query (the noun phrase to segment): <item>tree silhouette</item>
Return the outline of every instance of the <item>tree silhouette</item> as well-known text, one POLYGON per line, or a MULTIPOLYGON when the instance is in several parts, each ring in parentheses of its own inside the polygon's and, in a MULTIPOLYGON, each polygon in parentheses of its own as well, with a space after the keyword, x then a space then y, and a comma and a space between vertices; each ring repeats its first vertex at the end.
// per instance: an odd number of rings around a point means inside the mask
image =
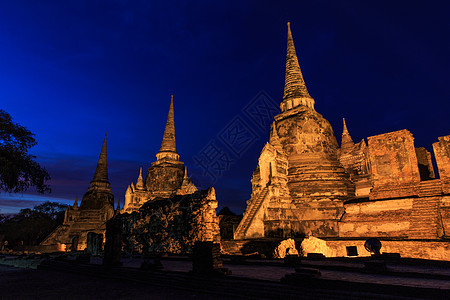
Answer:
POLYGON ((44 183, 51 179, 47 171, 38 164, 35 160, 35 156, 29 154, 27 150, 36 145, 34 134, 24 127, 13 122, 11 116, 5 111, 0 109, 0 190, 8 192, 17 192, 26 191, 29 187, 34 186, 39 193, 50 192, 50 186, 44 183))
POLYGON ((48 201, 37 206, 36 204, 33 209, 27 208, 21 209, 19 213, 9 217, 5 217, 0 220, 0 243, 3 240, 7 240, 11 249, 22 245, 27 246, 37 245, 50 233, 59 225, 63 223, 65 211, 67 205, 48 201))

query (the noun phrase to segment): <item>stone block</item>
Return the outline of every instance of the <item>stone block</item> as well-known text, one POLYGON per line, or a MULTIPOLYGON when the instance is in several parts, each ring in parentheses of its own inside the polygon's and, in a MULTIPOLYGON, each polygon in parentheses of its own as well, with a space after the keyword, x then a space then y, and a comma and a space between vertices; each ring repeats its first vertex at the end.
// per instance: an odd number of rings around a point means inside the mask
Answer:
POLYGON ((102 250, 103 246, 103 235, 92 232, 87 233, 87 246, 86 248, 87 252, 94 256, 98 256, 102 250))
POLYGON ((309 237, 304 239, 302 242, 301 246, 303 255, 309 256, 307 255, 310 253, 320 253, 327 257, 331 257, 335 256, 332 249, 327 246, 327 242, 324 240, 311 236, 309 237))
POLYGON ((418 162, 419 171, 421 180, 427 180, 434 179, 435 177, 434 171, 432 163, 431 156, 430 152, 428 151, 423 147, 420 147, 415 149, 418 162))
POLYGON ((298 252, 295 245, 295 240, 293 239, 287 239, 280 242, 275 249, 273 255, 274 258, 284 258, 288 255, 297 255, 298 257, 298 252))
POLYGON ((202 242, 198 241, 194 244, 192 257, 193 261, 193 267, 192 271, 195 273, 206 274, 214 272, 215 270, 219 270, 223 267, 222 261, 220 257, 220 244, 215 243, 211 242, 202 242))
POLYGON ((120 258, 121 260, 122 242, 122 231, 123 225, 119 218, 115 217, 108 221, 106 225, 106 237, 105 248, 104 252, 103 265, 108 266, 121 266, 120 258))
POLYGON ((411 133, 407 130, 401 130, 384 134, 369 137, 368 142, 369 154, 371 165, 373 184, 373 188, 369 196, 370 199, 379 199, 404 197, 418 195, 415 187, 420 181, 420 176, 414 143, 414 139, 411 133))
POLYGON ((446 136, 438 138, 439 142, 433 143, 433 148, 435 155, 437 165, 439 174, 442 182, 447 185, 450 181, 450 135, 446 136))

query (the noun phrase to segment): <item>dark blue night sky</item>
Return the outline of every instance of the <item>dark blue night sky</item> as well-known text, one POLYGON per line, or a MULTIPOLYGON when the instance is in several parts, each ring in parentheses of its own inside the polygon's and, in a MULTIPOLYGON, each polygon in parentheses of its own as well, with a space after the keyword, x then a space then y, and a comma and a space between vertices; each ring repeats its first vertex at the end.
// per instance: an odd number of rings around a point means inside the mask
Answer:
POLYGON ((261 150, 269 136, 269 125, 265 129, 245 110, 261 97, 278 103, 282 101, 286 47, 286 22, 290 21, 298 56, 308 90, 316 102, 316 110, 329 120, 339 142, 342 129, 342 117, 346 118, 349 131, 355 141, 374 135, 407 128, 414 135, 416 147, 423 146, 429 150, 438 137, 450 134, 450 89, 450 4, 445 1, 225 1, 221 4, 210 1, 89 1, 6 1, 0 1, 0 107, 12 115, 13 119, 35 133, 38 145, 31 150, 52 177, 52 194, 37 197, 33 191, 16 195, 0 194, 0 213, 10 213, 48 199, 72 204, 76 196, 80 197, 86 192, 93 175, 105 132, 108 132, 108 153, 109 175, 115 198, 123 203, 127 185, 136 180, 141 166, 145 171, 155 159, 160 146, 170 101, 170 94, 174 96, 177 149, 195 183, 200 187, 215 186, 220 207, 228 206, 237 213, 242 212, 251 192, 250 178, 261 150), (211 145, 230 160, 222 171, 213 163, 209 164, 211 176, 197 162, 211 145), (249 132, 236 149, 228 148, 223 134, 237 123, 249 132))

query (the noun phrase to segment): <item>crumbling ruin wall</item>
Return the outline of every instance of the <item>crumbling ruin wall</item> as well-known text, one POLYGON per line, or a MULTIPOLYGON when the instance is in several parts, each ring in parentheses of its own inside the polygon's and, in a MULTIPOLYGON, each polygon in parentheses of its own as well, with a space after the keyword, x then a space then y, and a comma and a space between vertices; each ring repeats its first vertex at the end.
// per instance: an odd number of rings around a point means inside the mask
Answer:
POLYGON ((418 164, 421 180, 428 180, 435 179, 435 176, 431 158, 431 153, 424 148, 425 147, 420 147, 415 149, 418 162, 418 164))
POLYGON ((413 207, 413 198, 405 198, 403 199, 395 199, 380 201, 365 201, 345 204, 345 213, 339 224, 339 237, 372 237, 407 238, 410 227, 410 218, 413 207))
POLYGON ((209 188, 208 190, 200 191, 187 195, 176 195, 171 198, 159 199, 146 203, 137 211, 130 214, 122 214, 117 217, 116 222, 122 223, 123 250, 130 252, 137 252, 142 254, 161 253, 165 253, 182 254, 191 253, 193 246, 196 241, 207 241, 220 242, 219 222, 216 213, 217 203, 214 188, 209 188))
POLYGON ((442 226, 442 233, 443 237, 448 238, 450 237, 450 196, 445 196, 441 198, 440 209, 440 215, 439 215, 442 226))
POLYGON ((368 148, 363 138, 359 143, 352 145, 343 145, 339 152, 339 160, 346 172, 350 175, 350 179, 355 183, 355 197, 367 197, 369 194, 372 187, 370 169, 370 163, 368 155, 368 148))
POLYGON ((420 177, 414 143, 414 139, 412 135, 407 129, 369 137, 368 140, 369 153, 372 171, 373 187, 369 196, 370 200, 395 198, 413 196, 417 195, 415 187, 420 181, 420 177))
MULTIPOLYGON (((442 188, 443 194, 450 194, 450 135, 447 136, 439 137, 439 142, 433 143, 433 149, 434 151, 442 188)), ((450 197, 447 196, 442 198, 440 205, 440 214, 442 225, 443 232, 443 236, 448 237, 450 236, 450 197)))
POLYGON ((450 193, 450 135, 447 136, 439 137, 439 142, 433 143, 433 148, 435 155, 437 165, 441 181, 443 185, 445 195, 450 193))

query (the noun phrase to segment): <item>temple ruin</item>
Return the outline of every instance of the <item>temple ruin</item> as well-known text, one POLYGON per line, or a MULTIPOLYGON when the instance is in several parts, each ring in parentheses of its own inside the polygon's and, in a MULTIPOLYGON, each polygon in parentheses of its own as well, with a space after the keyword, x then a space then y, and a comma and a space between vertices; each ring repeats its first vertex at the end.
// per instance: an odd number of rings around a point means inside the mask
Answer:
MULTIPOLYGON (((428 240, 436 241, 449 236, 450 228, 450 136, 441 137, 433 146, 440 178, 436 180, 430 153, 424 148, 415 148, 413 135, 407 129, 373 136, 354 144, 344 119, 341 147, 336 141, 333 130, 328 121, 314 109, 315 102, 308 92, 298 61, 290 27, 288 22, 287 54, 284 95, 280 105, 281 113, 275 117, 271 127, 269 142, 264 146, 251 179, 252 193, 242 220, 233 235, 236 240, 277 237, 313 236, 326 239, 331 248, 357 244, 362 247, 357 240, 371 237, 386 238, 399 241, 428 240)), ((446 243, 446 251, 450 250, 446 243)))
POLYGON ((88 190, 83 197, 80 206, 78 206, 78 199, 76 199, 74 205, 66 207, 64 223, 57 227, 40 245, 54 245, 58 244, 65 245, 65 249, 80 250, 86 249, 89 232, 104 236, 106 229, 106 222, 114 216, 114 197, 111 191, 110 184, 108 179, 107 156, 107 141, 106 136, 105 137, 93 179, 90 183, 88 190))
POLYGON ((219 229, 219 219, 216 214, 217 202, 214 189, 199 191, 189 179, 185 165, 181 160, 176 147, 173 96, 171 101, 161 146, 144 179, 141 168, 136 182, 129 185, 125 194, 125 203, 121 211, 114 216, 113 197, 108 181, 105 139, 93 180, 79 207, 77 203, 67 208, 64 224, 59 227, 43 242, 44 246, 57 243, 69 245, 74 249, 85 249, 87 233, 104 234, 106 222, 109 218, 121 237, 123 249, 130 252, 149 253, 159 252, 190 253, 195 242, 220 242, 220 233, 234 240, 222 244, 223 253, 237 253, 247 241, 256 241, 265 247, 275 239, 308 237, 308 242, 320 244, 326 256, 345 256, 349 246, 352 253, 362 253, 365 239, 372 237, 383 239, 384 251, 397 252, 410 257, 448 260, 450 228, 450 136, 439 137, 433 148, 438 170, 433 169, 432 154, 422 147, 415 148, 413 135, 407 129, 371 136, 355 144, 344 120, 340 147, 336 139, 332 126, 314 107, 315 101, 308 92, 298 60, 290 27, 288 22, 287 54, 284 93, 280 105, 281 113, 275 116, 270 129, 270 138, 263 148, 251 178, 252 192, 242 219, 236 229, 233 222, 222 216, 224 227, 219 229))
POLYGON ((193 193, 198 190, 193 183, 188 179, 187 170, 183 163, 179 159, 180 155, 177 153, 175 133, 174 111, 173 100, 172 96, 166 124, 160 149, 156 155, 157 159, 148 169, 146 177, 144 182, 142 175, 142 167, 141 169, 136 184, 132 183, 128 186, 125 195, 125 203, 121 211, 123 213, 136 211, 145 203, 153 200, 158 197, 163 198, 168 198, 177 195, 184 195, 193 193))
POLYGON ((161 254, 165 253, 180 254, 192 253, 195 242, 220 242, 219 221, 216 214, 217 202, 214 188, 210 188, 206 190, 196 191, 194 193, 182 195, 174 195, 169 198, 156 198, 151 201, 147 201, 140 209, 131 213, 120 214, 111 220, 117 227, 121 228, 121 232, 123 245, 123 250, 129 253, 152 254, 161 254))
POLYGON ((173 99, 172 95, 168 116, 160 149, 156 155, 157 159, 148 169, 144 182, 141 168, 136 184, 132 183, 127 189, 125 196, 125 203, 120 215, 111 220, 116 228, 120 228, 124 251, 146 254, 155 253, 171 253, 180 254, 191 253, 195 242, 220 242, 219 219, 216 214, 217 202, 214 188, 198 191, 194 184, 189 180, 184 163, 180 161, 176 146, 173 99))

